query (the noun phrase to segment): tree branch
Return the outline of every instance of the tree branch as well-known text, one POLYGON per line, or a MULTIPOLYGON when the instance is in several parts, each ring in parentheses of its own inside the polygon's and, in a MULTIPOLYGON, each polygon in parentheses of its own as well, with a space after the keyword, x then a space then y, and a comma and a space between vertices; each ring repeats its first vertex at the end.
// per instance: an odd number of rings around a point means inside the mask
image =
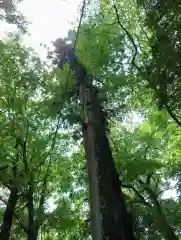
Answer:
MULTIPOLYGON (((157 196, 158 196, 162 194, 166 191, 175 189, 175 186, 171 187, 170 187, 166 189, 164 189, 157 194, 157 196)), ((172 196, 171 195, 171 197, 172 197, 172 196)))
POLYGON ((151 172, 151 173, 147 175, 146 180, 146 184, 148 184, 149 186, 151 178, 153 174, 153 172, 151 172))
POLYGON ((8 164, 0 164, 0 170, 4 170, 8 168, 8 164))
MULTIPOLYGON (((16 214, 17 213, 13 213, 14 216, 18 221, 22 229, 27 233, 28 233, 28 231, 25 226, 24 226, 19 218, 16 214)), ((7 203, 0 195, 0 199, 6 206, 7 204, 7 203)))
POLYGON ((14 213, 15 214, 13 214, 18 221, 21 227, 25 232, 26 233, 28 233, 28 230, 27 229, 22 223, 18 216, 14 213))
POLYGON ((124 27, 120 20, 120 19, 119 15, 118 10, 115 4, 114 3, 113 7, 115 11, 117 20, 117 22, 122 29, 126 34, 128 38, 132 44, 132 45, 134 48, 134 53, 131 63, 138 71, 141 71, 140 67, 136 64, 135 59, 136 61, 136 57, 138 53, 138 49, 136 44, 135 43, 133 38, 129 31, 124 27))
POLYGON ((129 184, 123 184, 121 185, 123 188, 127 188, 133 190, 135 193, 140 199, 143 204, 150 208, 153 207, 147 202, 146 202, 144 198, 137 189, 133 186, 129 184))
POLYGON ((172 119, 176 122, 179 127, 181 127, 181 121, 179 121, 179 120, 176 116, 172 111, 168 105, 169 104, 165 104, 165 106, 168 112, 172 119))

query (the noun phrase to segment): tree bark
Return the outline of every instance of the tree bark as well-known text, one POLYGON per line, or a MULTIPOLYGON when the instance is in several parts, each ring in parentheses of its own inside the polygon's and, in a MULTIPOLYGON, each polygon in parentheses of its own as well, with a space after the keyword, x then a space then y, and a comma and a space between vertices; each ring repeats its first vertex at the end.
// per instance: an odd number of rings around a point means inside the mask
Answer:
POLYGON ((33 188, 32 183, 30 183, 27 196, 27 200, 28 214, 28 238, 26 239, 31 240, 36 240, 37 238, 36 239, 36 234, 34 230, 34 213, 33 198, 33 188))
MULTIPOLYGON (((133 229, 132 225, 131 218, 127 211, 125 202, 121 188, 121 182, 115 166, 106 132, 105 119, 105 113, 104 113, 94 88, 86 81, 86 85, 88 85, 90 94, 90 106, 92 113, 93 124, 93 129, 95 137, 96 155, 98 167, 98 174, 101 208, 102 221, 103 231, 103 239, 116 240, 133 240, 134 238, 133 229)), ((85 135, 85 127, 84 129, 84 137, 85 135)))
POLYGON ((94 133, 91 124, 91 122, 88 122, 87 127, 83 129, 84 139, 84 145, 87 162, 88 173, 89 187, 89 197, 90 201, 91 217, 92 221, 91 225, 92 229, 92 239, 98 240, 102 240, 102 230, 101 221, 100 200, 100 196, 98 180, 98 170, 97 161, 95 153, 95 148, 94 133))
POLYGON ((18 198, 18 190, 16 186, 11 186, 10 193, 6 208, 3 218, 3 223, 2 223, 0 235, 2 240, 8 240, 10 237, 12 225, 13 220, 13 216, 15 209, 18 198))

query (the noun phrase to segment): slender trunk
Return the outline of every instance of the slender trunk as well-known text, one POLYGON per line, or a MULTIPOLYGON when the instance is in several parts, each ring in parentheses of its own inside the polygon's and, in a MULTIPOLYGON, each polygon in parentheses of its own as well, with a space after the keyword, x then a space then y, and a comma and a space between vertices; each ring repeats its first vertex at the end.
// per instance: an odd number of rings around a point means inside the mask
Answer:
POLYGON ((43 211, 44 210, 43 207, 45 200, 45 194, 47 186, 48 170, 47 171, 47 172, 45 176, 44 181, 43 187, 40 199, 39 206, 37 212, 36 218, 34 217, 35 218, 34 221, 34 227, 35 239, 39 238, 38 237, 38 233, 42 223, 42 219, 43 211))
POLYGON ((93 122, 93 128, 95 137, 96 155, 98 165, 99 187, 100 195, 101 209, 103 232, 103 239, 116 240, 134 240, 133 229, 130 216, 127 211, 125 202, 121 188, 121 183, 115 166, 106 132, 105 121, 104 113, 101 107, 100 102, 95 91, 92 86, 91 87, 88 82, 87 84, 90 90, 90 99, 93 122))
POLYGON ((2 240, 8 240, 10 237, 12 225, 13 220, 13 216, 15 209, 16 204, 18 199, 18 190, 16 186, 12 186, 10 192, 9 198, 7 204, 3 219, 3 223, 2 223, 0 235, 2 240))
MULTIPOLYGON (((36 240, 37 238, 36 233, 34 229, 34 204, 33 197, 34 191, 33 180, 33 176, 31 173, 30 178, 30 179, 28 183, 27 199, 28 217, 28 231, 27 240, 36 240)), ((25 171, 28 175, 29 169, 28 170, 27 153, 27 144, 26 139, 23 143, 23 149, 22 147, 23 153, 23 159, 25 171)), ((27 135, 28 133, 28 128, 27 130, 27 135)))
POLYGON ((45 201, 45 196, 46 186, 48 174, 48 171, 45 177, 44 182, 44 183, 40 199, 39 205, 36 216, 35 216, 34 212, 33 197, 33 187, 31 183, 30 182, 28 193, 27 205, 28 207, 28 217, 29 221, 28 232, 28 240, 37 240, 38 236, 38 233, 42 222, 43 206, 43 205, 45 201))
POLYGON ((27 201, 28 213, 28 240, 36 240, 37 238, 36 239, 36 234, 34 230, 34 213, 33 198, 33 187, 31 183, 29 186, 27 197, 27 201))

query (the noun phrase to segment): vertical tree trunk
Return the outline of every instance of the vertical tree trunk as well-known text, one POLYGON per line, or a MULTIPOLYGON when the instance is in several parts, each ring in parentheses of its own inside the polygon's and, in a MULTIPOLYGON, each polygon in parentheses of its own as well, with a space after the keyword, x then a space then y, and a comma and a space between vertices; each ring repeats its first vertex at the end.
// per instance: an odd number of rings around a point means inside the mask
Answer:
POLYGON ((43 185, 42 189, 43 187, 39 203, 39 206, 36 212, 37 212, 36 217, 34 215, 34 238, 32 239, 38 239, 38 235, 40 227, 41 227, 42 221, 42 217, 44 209, 43 206, 45 202, 45 193, 47 188, 47 184, 48 172, 49 168, 48 166, 47 173, 46 172, 43 185))
MULTIPOLYGON (((34 213, 33 192, 33 187, 31 183, 30 183, 29 187, 27 203, 28 209, 28 240, 37 240, 38 238, 38 233, 41 225, 42 219, 43 210, 43 206, 45 199, 45 195, 46 186, 43 186, 43 190, 42 191, 40 200, 39 207, 37 211, 37 215, 36 218, 34 213)), ((46 176, 45 181, 47 181, 47 174, 46 176)))
MULTIPOLYGON (((74 57, 74 61, 72 58, 68 57, 70 64, 71 69, 76 72, 76 80, 78 84, 85 94, 86 96, 86 91, 88 88, 87 99, 89 98, 89 103, 85 98, 84 104, 89 104, 89 112, 91 112, 91 127, 94 135, 95 157, 97 160, 98 171, 98 175, 100 198, 100 203, 103 231, 103 239, 108 240, 134 240, 133 229, 130 217, 127 211, 125 201, 122 192, 121 187, 121 183, 115 166, 106 132, 105 121, 105 116, 95 90, 89 81, 87 71, 85 67, 77 60, 74 52, 74 48, 72 48, 72 54, 74 57)), ((83 122, 83 128, 84 142, 89 143, 89 135, 87 129, 87 122, 83 122)), ((61 40, 61 46, 57 48, 57 53, 61 54, 66 47, 66 43, 62 44, 61 40)), ((61 58, 59 62, 64 63, 61 58)), ((89 150, 85 149, 85 153, 89 150)), ((84 147, 87 147, 85 143, 84 147)))
POLYGON ((88 175, 89 185, 89 197, 90 201, 91 217, 92 221, 91 225, 92 229, 92 239, 97 240, 102 240, 102 231, 100 203, 100 196, 98 176, 98 166, 95 151, 95 145, 94 132, 91 123, 91 119, 89 119, 87 126, 83 129, 84 139, 84 145, 87 162, 88 175))
POLYGON ((32 230, 33 231, 29 231, 28 234, 28 240, 37 240, 37 236, 35 232, 32 230))
POLYGON ((11 186, 10 193, 6 208, 3 218, 3 223, 2 223, 0 235, 2 240, 8 240, 10 237, 12 225, 13 220, 13 216, 15 209, 18 198, 18 190, 16 186, 11 186))
POLYGON ((33 187, 31 183, 30 183, 27 196, 27 200, 28 214, 28 238, 26 239, 31 240, 36 240, 36 234, 34 230, 34 213, 33 198, 33 187))
MULTIPOLYGON (((99 186, 101 206, 101 210, 103 230, 103 239, 116 240, 134 240, 133 229, 130 216, 127 211, 125 201, 122 192, 121 187, 121 183, 115 166, 106 132, 105 119, 105 114, 101 107, 100 102, 94 89, 88 82, 88 78, 85 78, 85 85, 89 88, 90 96, 89 95, 90 106, 92 113, 93 129, 95 137, 96 156, 98 167, 99 186)), ((84 136, 86 136, 86 128, 84 128, 84 136)))

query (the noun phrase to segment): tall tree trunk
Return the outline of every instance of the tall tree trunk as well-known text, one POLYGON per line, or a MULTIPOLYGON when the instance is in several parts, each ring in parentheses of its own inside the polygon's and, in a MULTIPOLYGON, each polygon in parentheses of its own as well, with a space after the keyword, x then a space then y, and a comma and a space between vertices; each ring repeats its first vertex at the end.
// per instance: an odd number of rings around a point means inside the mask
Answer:
POLYGON ((13 220, 13 216, 15 209, 18 198, 18 190, 16 186, 11 186, 10 193, 6 208, 3 218, 3 223, 2 223, 0 235, 2 240, 8 240, 10 237, 12 225, 13 220))
POLYGON ((34 230, 34 213, 33 198, 33 187, 31 183, 30 183, 27 196, 27 200, 28 214, 28 240, 34 240, 38 239, 36 238, 36 234, 34 230))
MULTIPOLYGON (((75 55, 73 46, 71 56, 75 57, 68 57, 68 61, 72 70, 75 71, 76 80, 80 88, 80 93, 82 90, 89 99, 85 99, 84 104, 89 104, 89 113, 91 110, 91 127, 94 135, 95 157, 97 159, 98 173, 98 177, 100 197, 100 204, 102 221, 103 231, 103 239, 108 240, 134 240, 133 229, 130 217, 127 211, 125 202, 121 188, 121 183, 115 166, 106 132, 105 121, 105 114, 103 111, 95 89, 93 88, 92 83, 89 82, 87 71, 85 67, 81 64, 80 64, 75 55), (88 94, 86 94, 86 90, 88 90, 88 94)), ((86 121, 83 121, 83 128, 84 142, 88 143, 90 139, 84 139, 89 137, 87 128, 88 126, 86 121)), ((60 54, 64 52, 67 44, 61 41, 60 47, 57 47, 56 52, 60 54)), ((60 63, 64 63, 61 58, 59 65, 61 67, 60 63)), ((89 150, 85 149, 85 153, 89 150)), ((97 202, 99 201, 97 197, 97 202)), ((84 146, 86 147, 86 143, 84 146)), ((80 96, 81 99, 81 93, 80 96)))
MULTIPOLYGON (((90 106, 92 113, 92 124, 94 132, 94 138, 96 149, 96 156, 98 167, 98 174, 101 208, 102 221, 103 231, 103 239, 116 240, 134 240, 133 229, 130 216, 127 211, 125 202, 121 188, 121 182, 115 166, 106 132, 105 119, 105 112, 102 110, 101 105, 96 93, 95 89, 87 81, 89 79, 85 78, 85 84, 88 89, 89 87, 89 100, 90 106)), ((86 127, 83 127, 84 136, 86 136, 86 127)))
POLYGON ((102 240, 102 223, 101 219, 100 198, 99 184, 98 175, 98 170, 97 157, 96 157, 94 133, 91 122, 91 116, 89 116, 90 118, 87 124, 87 127, 83 129, 84 139, 84 146, 87 162, 88 175, 89 185, 89 197, 91 214, 91 218, 92 222, 91 221, 92 235, 92 239, 98 240, 102 240))

